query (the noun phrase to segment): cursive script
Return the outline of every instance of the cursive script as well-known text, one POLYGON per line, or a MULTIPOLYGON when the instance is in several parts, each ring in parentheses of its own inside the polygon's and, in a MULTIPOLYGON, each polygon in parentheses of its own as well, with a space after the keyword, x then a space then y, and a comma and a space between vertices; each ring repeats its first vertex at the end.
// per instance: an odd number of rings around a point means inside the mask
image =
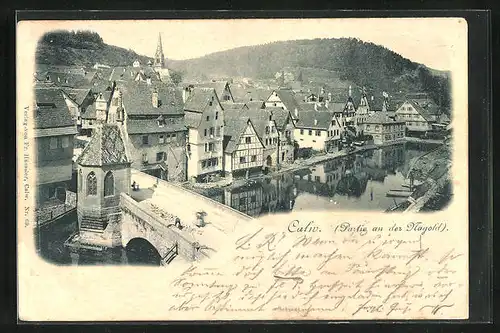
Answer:
POLYGON ((458 246, 445 243, 447 229, 434 223, 429 225, 419 222, 402 223, 400 228, 395 224, 390 228, 375 228, 365 223, 344 222, 333 225, 319 222, 293 220, 283 228, 273 227, 257 227, 252 231, 239 235, 227 249, 230 259, 217 266, 208 261, 192 265, 172 282, 173 300, 168 310, 185 313, 202 311, 207 318, 222 319, 246 318, 253 319, 391 319, 426 318, 431 319, 453 317, 454 311, 458 311, 457 304, 463 304, 467 286, 465 269, 466 265, 464 253, 459 251, 458 246))

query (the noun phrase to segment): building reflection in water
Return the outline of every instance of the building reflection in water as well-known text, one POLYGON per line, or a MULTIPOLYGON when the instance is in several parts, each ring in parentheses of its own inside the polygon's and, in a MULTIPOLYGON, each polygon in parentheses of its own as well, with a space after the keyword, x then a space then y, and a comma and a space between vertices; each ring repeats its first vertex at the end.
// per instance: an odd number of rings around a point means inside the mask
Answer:
POLYGON ((208 196, 214 199, 250 216, 256 217, 262 215, 290 211, 294 209, 306 209, 314 198, 325 198, 324 208, 330 207, 330 202, 339 200, 338 204, 349 209, 374 209, 385 210, 393 203, 394 199, 386 198, 387 191, 400 186, 404 182, 410 163, 414 158, 423 154, 434 147, 428 146, 417 146, 407 143, 403 143, 379 148, 348 156, 331 160, 303 169, 281 174, 277 176, 260 179, 252 180, 243 185, 236 187, 232 186, 224 189, 214 190, 208 196), (296 207, 297 199, 303 194, 310 195, 300 199, 300 206, 296 207), (352 203, 347 204, 346 200, 352 203))

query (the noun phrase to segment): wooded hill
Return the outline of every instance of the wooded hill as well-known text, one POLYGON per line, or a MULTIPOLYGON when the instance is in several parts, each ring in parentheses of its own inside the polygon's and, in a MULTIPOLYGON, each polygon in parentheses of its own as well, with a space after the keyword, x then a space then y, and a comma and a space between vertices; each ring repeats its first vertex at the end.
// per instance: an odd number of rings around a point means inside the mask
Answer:
POLYGON ((142 64, 146 64, 151 58, 139 55, 136 52, 122 48, 105 44, 102 39, 97 33, 86 31, 66 31, 62 30, 47 33, 42 37, 38 43, 36 54, 36 63, 47 65, 65 65, 92 66, 96 63, 99 63, 111 66, 122 66, 131 65, 135 60, 139 60, 142 64))
MULTIPOLYGON (((329 75, 337 77, 341 80, 352 82, 359 86, 364 86, 371 91, 387 91, 391 93, 425 92, 446 110, 450 104, 450 82, 449 73, 428 68, 424 65, 413 62, 386 48, 378 45, 351 38, 342 38, 338 39, 325 39, 299 40, 269 43, 263 45, 242 47, 215 53, 194 59, 179 61, 169 61, 169 67, 185 72, 186 76, 207 78, 218 77, 244 77, 258 79, 269 79, 274 78, 275 74, 285 68, 293 68, 297 71, 304 67, 304 73, 312 68, 319 70, 323 70, 329 75)), ((317 79, 303 75, 303 81, 309 81, 317 79)))

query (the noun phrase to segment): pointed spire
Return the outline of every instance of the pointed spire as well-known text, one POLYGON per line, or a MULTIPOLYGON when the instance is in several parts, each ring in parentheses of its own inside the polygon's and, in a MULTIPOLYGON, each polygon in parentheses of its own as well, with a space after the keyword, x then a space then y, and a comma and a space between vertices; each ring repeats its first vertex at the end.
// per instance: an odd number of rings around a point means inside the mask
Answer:
POLYGON ((163 68, 165 64, 164 61, 164 57, 162 44, 161 37, 161 33, 159 33, 158 36, 158 41, 153 63, 154 67, 158 67, 163 68))

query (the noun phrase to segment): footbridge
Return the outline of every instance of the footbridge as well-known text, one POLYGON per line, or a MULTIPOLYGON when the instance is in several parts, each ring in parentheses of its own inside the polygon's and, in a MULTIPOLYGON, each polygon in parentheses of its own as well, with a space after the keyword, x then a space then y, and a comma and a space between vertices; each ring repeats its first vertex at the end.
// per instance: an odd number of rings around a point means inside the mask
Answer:
POLYGON ((122 193, 120 198, 121 214, 120 221, 117 226, 121 235, 121 245, 126 248, 136 238, 147 240, 156 249, 163 265, 168 264, 174 260, 195 261, 209 257, 217 252, 220 244, 241 225, 251 222, 252 218, 227 206, 177 185, 170 183, 136 170, 132 170, 131 179, 139 185, 139 191, 134 191, 130 194, 122 193), (203 226, 200 226, 200 216, 203 216, 203 226))

